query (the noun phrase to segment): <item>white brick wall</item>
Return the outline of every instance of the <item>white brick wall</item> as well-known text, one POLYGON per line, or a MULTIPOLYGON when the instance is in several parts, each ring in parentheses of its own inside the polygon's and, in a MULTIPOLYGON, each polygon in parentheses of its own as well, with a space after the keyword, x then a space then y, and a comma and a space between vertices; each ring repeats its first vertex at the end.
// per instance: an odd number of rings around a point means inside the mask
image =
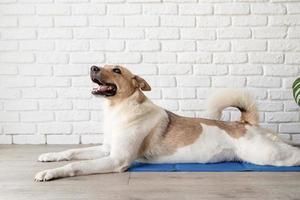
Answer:
MULTIPOLYGON (((233 2, 226 0, 71 0, 0 0, 0 143, 11 144, 41 143, 56 144, 101 143, 102 139, 101 130, 103 119, 101 108, 102 100, 94 97, 90 94, 92 84, 89 78, 89 69, 92 64, 114 63, 125 64, 136 73, 141 75, 152 85, 153 90, 147 94, 154 102, 180 114, 188 116, 205 116, 205 100, 216 88, 229 87, 237 87, 246 88, 254 95, 258 102, 262 125, 278 131, 282 137, 291 138, 295 141, 300 141, 300 110, 293 101, 291 91, 291 84, 300 73, 300 0, 237 0, 233 2)), ((224 113, 224 119, 236 119, 239 115, 231 110, 224 113)))

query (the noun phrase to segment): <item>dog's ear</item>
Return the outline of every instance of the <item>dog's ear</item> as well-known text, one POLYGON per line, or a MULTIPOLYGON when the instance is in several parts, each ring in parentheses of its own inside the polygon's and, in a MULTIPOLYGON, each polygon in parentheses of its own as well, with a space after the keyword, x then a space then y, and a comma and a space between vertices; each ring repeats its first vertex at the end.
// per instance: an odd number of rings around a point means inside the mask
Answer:
POLYGON ((151 89, 150 85, 142 78, 136 75, 132 78, 133 83, 135 87, 139 88, 144 91, 150 91, 151 89))

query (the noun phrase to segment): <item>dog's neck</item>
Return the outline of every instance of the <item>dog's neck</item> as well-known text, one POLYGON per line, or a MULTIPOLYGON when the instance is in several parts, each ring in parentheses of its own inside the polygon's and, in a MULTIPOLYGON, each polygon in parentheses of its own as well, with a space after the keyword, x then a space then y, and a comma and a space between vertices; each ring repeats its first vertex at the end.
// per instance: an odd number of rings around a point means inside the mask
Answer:
POLYGON ((132 104, 141 104, 147 100, 148 99, 141 90, 137 89, 136 91, 132 93, 129 97, 120 99, 121 98, 106 98, 105 107, 114 109, 112 108, 118 107, 125 104, 125 105, 132 104))

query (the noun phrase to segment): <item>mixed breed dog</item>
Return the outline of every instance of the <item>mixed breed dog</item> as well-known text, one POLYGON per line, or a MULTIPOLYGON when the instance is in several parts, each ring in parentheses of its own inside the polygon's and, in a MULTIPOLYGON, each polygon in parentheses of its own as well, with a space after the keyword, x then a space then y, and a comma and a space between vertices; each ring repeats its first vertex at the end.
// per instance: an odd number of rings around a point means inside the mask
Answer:
POLYGON ((82 160, 60 167, 39 172, 35 177, 35 181, 46 181, 58 178, 101 173, 124 172, 136 160, 147 163, 210 163, 226 161, 243 161, 259 165, 290 166, 300 165, 300 149, 282 140, 273 132, 258 125, 259 120, 258 113, 255 103, 245 91, 230 89, 221 90, 211 97, 208 106, 211 119, 183 117, 175 114, 156 105, 144 95, 143 91, 150 91, 151 87, 144 79, 132 73, 123 66, 106 65, 102 67, 92 66, 90 73, 91 80, 98 85, 92 91, 93 95, 105 98, 104 113, 104 138, 103 145, 99 146, 77 149, 73 149, 60 152, 46 153, 39 156, 38 161, 45 162, 71 160, 82 160), (241 113, 240 121, 232 122, 220 121, 221 113, 227 107, 237 107, 241 113))

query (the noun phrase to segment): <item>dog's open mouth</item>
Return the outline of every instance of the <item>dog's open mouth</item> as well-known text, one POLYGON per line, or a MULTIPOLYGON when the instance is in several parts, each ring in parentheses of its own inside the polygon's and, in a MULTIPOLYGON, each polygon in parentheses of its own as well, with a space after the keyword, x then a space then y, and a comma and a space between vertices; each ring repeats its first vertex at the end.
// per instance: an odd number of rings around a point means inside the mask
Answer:
POLYGON ((112 83, 108 83, 100 82, 100 81, 96 79, 92 79, 92 81, 98 84, 98 87, 94 88, 93 87, 92 94, 97 95, 113 96, 115 95, 117 90, 117 86, 116 85, 112 83))

